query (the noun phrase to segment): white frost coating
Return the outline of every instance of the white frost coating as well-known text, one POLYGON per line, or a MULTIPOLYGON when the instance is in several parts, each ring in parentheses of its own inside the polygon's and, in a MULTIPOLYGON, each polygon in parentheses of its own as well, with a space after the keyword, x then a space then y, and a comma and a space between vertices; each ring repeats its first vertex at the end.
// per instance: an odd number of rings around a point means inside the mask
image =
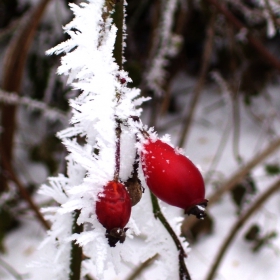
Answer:
MULTIPOLYGON (((58 204, 41 210, 45 216, 52 224, 48 237, 41 245, 41 264, 49 268, 45 275, 40 275, 40 279, 66 279, 69 272, 71 242, 74 240, 83 247, 83 252, 88 258, 82 262, 82 277, 88 273, 96 279, 103 279, 109 269, 114 271, 114 275, 121 273, 127 268, 127 263, 134 267, 157 253, 161 256, 154 267, 162 273, 161 279, 174 279, 174 275, 178 275, 178 253, 173 242, 165 229, 158 220, 154 218, 149 194, 147 189, 139 204, 133 207, 131 219, 128 223, 127 239, 124 244, 117 243, 115 248, 109 247, 105 234, 105 229, 98 221, 95 212, 95 207, 98 193, 102 191, 107 182, 113 179, 115 165, 116 135, 115 137, 116 118, 123 120, 121 139, 121 156, 120 177, 123 181, 127 180, 131 173, 136 151, 141 148, 145 139, 139 134, 141 143, 135 144, 135 134, 141 129, 146 129, 154 142, 157 138, 157 134, 152 129, 144 128, 141 122, 133 121, 130 116, 140 116, 142 108, 135 108, 147 99, 137 97, 140 93, 139 89, 131 89, 127 87, 127 82, 131 81, 127 73, 119 68, 113 57, 113 51, 116 34, 116 28, 108 18, 104 24, 102 16, 105 0, 91 0, 80 5, 70 4, 75 17, 64 29, 69 35, 70 39, 49 50, 48 54, 65 54, 62 58, 58 73, 68 75, 68 81, 74 89, 79 89, 81 93, 77 98, 69 100, 72 108, 72 116, 69 127, 57 134, 69 152, 67 158, 67 177, 63 175, 53 178, 49 178, 49 186, 45 185, 41 187, 40 193, 52 198, 58 204), (81 210, 77 223, 84 224, 84 231, 80 234, 72 234, 72 213, 76 210, 81 210), (121 83, 119 79, 125 79, 125 83, 121 83), (94 150, 98 148, 98 155, 94 150)), ((141 179, 144 183, 143 173, 141 179)), ((149 275, 146 279, 152 279, 149 275)))
POLYGON ((166 76, 166 72, 164 68, 168 65, 168 57, 171 57, 177 54, 178 50, 178 46, 181 45, 182 38, 178 35, 172 34, 172 29, 174 17, 175 10, 178 4, 178 0, 163 0, 161 5, 162 5, 161 17, 159 31, 159 37, 156 44, 155 43, 154 49, 156 52, 152 60, 151 65, 147 71, 146 79, 149 89, 153 90, 156 94, 161 95, 162 91, 162 87, 166 76))
POLYGON ((272 15, 271 14, 271 10, 276 18, 280 13, 280 2, 277 0, 271 0, 267 2, 265 0, 261 0, 257 2, 261 8, 262 6, 264 10, 263 14, 267 22, 267 35, 270 39, 271 38, 276 35, 277 29, 276 25, 275 27, 275 22, 272 15))

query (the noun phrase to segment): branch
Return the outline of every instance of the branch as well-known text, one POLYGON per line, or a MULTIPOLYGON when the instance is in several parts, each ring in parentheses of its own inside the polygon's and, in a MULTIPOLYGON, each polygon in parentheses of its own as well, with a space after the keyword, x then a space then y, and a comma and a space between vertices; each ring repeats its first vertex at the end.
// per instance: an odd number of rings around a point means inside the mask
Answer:
POLYGON ((0 265, 8 272, 14 277, 14 279, 18 280, 22 280, 26 277, 25 276, 18 273, 15 269, 2 259, 0 257, 0 265))
POLYGON ((115 130, 116 130, 116 143, 115 160, 115 166, 114 179, 115 181, 119 181, 120 165, 120 149, 121 135, 121 131, 122 133, 120 122, 116 120, 117 126, 115 130))
MULTIPOLYGON (((73 240, 71 244, 71 256, 70 271, 69 280, 80 280, 81 268, 82 261, 83 255, 82 247, 80 247, 80 245, 76 243, 76 240, 73 240)), ((79 233, 83 232, 83 225, 78 225, 77 222, 80 212, 79 210, 76 210, 73 215, 73 223, 72 234, 79 233)))
POLYGON ((124 0, 117 0, 115 6, 115 10, 113 16, 114 24, 116 25, 117 29, 117 34, 115 44, 114 52, 114 56, 116 60, 116 63, 119 65, 119 69, 122 70, 123 68, 123 47, 124 49, 123 42, 123 35, 124 15, 124 0))
POLYGON ((150 191, 153 210, 154 216, 159 219, 170 235, 174 242, 176 246, 179 253, 179 274, 180 280, 191 280, 191 278, 187 268, 184 260, 186 256, 186 254, 183 247, 182 246, 180 241, 170 225, 161 211, 158 201, 157 197, 151 192, 150 191))
MULTIPOLYGON (((39 4, 37 5, 24 17, 23 22, 20 23, 20 27, 11 40, 4 58, 2 86, 5 91, 18 92, 20 91, 26 59, 36 31, 40 21, 48 4, 52 0, 41 0, 39 4)), ((1 124, 3 131, 0 140, 0 145, 4 147, 7 160, 12 163, 14 136, 16 124, 16 105, 7 105, 3 104, 1 107, 1 124)), ((0 192, 5 190, 7 186, 5 179, 5 177, 0 174, 0 192)))
POLYGON ((205 81, 210 62, 212 51, 213 46, 214 30, 214 26, 216 15, 217 14, 213 14, 210 21, 209 26, 207 30, 207 36, 206 41, 204 46, 204 50, 202 60, 202 65, 200 71, 199 77, 193 92, 193 96, 191 101, 190 104, 188 113, 182 122, 184 125, 182 129, 181 137, 180 138, 178 144, 179 147, 183 147, 185 142, 188 137, 189 130, 193 119, 193 114, 194 116, 196 106, 199 100, 200 95, 202 91, 205 81))
POLYGON ((2 102, 7 104, 10 105, 23 105, 33 110, 38 110, 45 114, 46 118, 50 119, 51 120, 56 120, 65 123, 69 120, 68 119, 67 114, 60 110, 59 109, 50 107, 45 103, 25 96, 21 97, 18 93, 10 92, 5 91, 0 88, 0 103, 2 102))
POLYGON ((21 85, 21 81, 23 76, 23 72, 29 49, 31 45, 36 31, 38 27, 44 13, 48 5, 51 0, 41 0, 39 4, 35 5, 29 13, 23 18, 23 22, 19 24, 20 27, 17 33, 16 33, 8 46, 8 50, 4 57, 3 78, 2 85, 5 90, 19 92, 21 85))
MULTIPOLYGON (((246 164, 243 166, 232 175, 228 180, 224 182, 220 188, 216 190, 215 191, 209 198, 208 205, 207 204, 208 209, 218 201, 223 195, 224 194, 229 191, 247 175, 250 171, 264 160, 274 152, 280 147, 280 137, 279 137, 271 143, 269 143, 265 149, 254 157, 246 164)), ((195 225, 198 221, 199 220, 192 218, 194 217, 189 217, 184 223, 183 228, 184 226, 184 231, 186 231, 195 225)))
MULTIPOLYGON (((261 56, 272 66, 278 70, 280 70, 280 63, 279 59, 270 53, 263 45, 260 41, 248 33, 247 34, 247 39, 251 46, 255 48, 256 52, 257 50, 261 56)), ((225 5, 221 5, 215 0, 204 0, 206 1, 214 6, 221 13, 239 30, 245 29, 247 32, 247 27, 240 22, 226 7, 225 5)))
POLYGON ((154 256, 148 259, 144 262, 132 272, 132 274, 127 277, 126 280, 131 280, 138 279, 135 277, 138 277, 143 271, 144 270, 148 268, 158 257, 160 255, 156 254, 154 256))
POLYGON ((16 185, 18 189, 20 195, 28 204, 30 208, 41 223, 45 229, 49 230, 50 229, 50 225, 49 224, 44 218, 37 206, 29 194, 26 189, 17 177, 10 163, 7 159, 5 153, 3 153, 3 149, 1 145, 0 146, 1 161, 3 165, 3 169, 4 169, 7 175, 16 185))
POLYGON ((223 194, 229 191, 238 183, 244 178, 246 174, 248 174, 250 170, 254 168, 256 166, 266 158, 278 149, 280 145, 280 138, 278 138, 275 140, 266 147, 262 152, 258 154, 246 164, 236 172, 218 189, 210 196, 208 204, 208 208, 215 203, 221 198, 223 194))
POLYGON ((250 207, 236 222, 230 230, 228 235, 224 241, 217 256, 216 257, 211 269, 207 277, 206 276, 206 280, 211 280, 213 279, 218 268, 225 253, 239 231, 245 223, 262 205, 268 199, 277 191, 280 190, 280 179, 279 179, 266 190, 250 207))

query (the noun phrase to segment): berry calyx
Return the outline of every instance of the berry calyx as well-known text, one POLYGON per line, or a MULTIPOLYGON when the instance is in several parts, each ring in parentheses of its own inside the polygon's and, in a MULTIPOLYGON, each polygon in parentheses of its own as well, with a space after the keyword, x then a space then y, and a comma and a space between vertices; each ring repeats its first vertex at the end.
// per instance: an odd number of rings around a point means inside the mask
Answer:
POLYGON ((133 178, 129 178, 125 183, 125 185, 127 189, 131 199, 131 203, 133 207, 134 206, 141 200, 143 192, 144 192, 144 188, 142 187, 141 182, 138 178, 139 177, 131 177, 133 178))
POLYGON ((99 199, 96 203, 96 211, 97 217, 99 221, 106 229, 106 236, 111 247, 114 247, 117 242, 123 243, 125 239, 125 231, 128 229, 123 229, 129 220, 131 212, 131 200, 129 195, 125 187, 122 183, 115 181, 109 181, 104 188, 103 192, 98 194, 99 199))
POLYGON ((154 194, 163 201, 171 205, 179 207, 185 210, 185 213, 194 215, 199 219, 204 217, 205 215, 204 211, 208 201, 205 198, 205 191, 204 182, 201 174, 197 167, 186 157, 167 144, 158 139, 155 141, 148 139, 147 143, 144 143, 143 150, 141 154, 141 160, 144 174, 147 185, 154 194))

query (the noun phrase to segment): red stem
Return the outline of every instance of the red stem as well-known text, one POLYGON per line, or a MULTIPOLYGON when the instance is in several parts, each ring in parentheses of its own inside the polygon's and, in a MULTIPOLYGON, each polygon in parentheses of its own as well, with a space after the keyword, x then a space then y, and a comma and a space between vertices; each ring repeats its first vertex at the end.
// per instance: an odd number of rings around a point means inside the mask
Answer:
POLYGON ((117 119, 116 121, 117 125, 116 130, 116 145, 115 162, 115 169, 114 180, 117 181, 119 180, 120 166, 120 144, 121 138, 120 140, 121 132, 121 125, 119 121, 117 119))

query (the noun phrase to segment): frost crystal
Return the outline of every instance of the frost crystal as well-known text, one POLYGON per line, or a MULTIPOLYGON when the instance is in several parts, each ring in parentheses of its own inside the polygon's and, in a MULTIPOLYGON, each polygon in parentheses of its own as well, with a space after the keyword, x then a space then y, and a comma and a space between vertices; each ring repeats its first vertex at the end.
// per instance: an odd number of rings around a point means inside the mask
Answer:
POLYGON ((57 204, 42 210, 47 218, 53 224, 47 238, 41 246, 46 254, 42 255, 42 263, 50 268, 48 275, 40 276, 40 279, 66 279, 69 272, 71 242, 74 241, 83 248, 83 254, 88 257, 82 262, 82 275, 90 274, 96 279, 104 279, 106 270, 112 271, 116 274, 122 271, 126 266, 123 262, 135 266, 157 253, 162 256, 157 263, 155 267, 161 266, 162 279, 171 279, 177 272, 177 251, 168 234, 159 221, 153 217, 150 198, 147 190, 139 205, 133 208, 132 216, 128 224, 127 239, 124 244, 118 244, 113 248, 109 247, 105 234, 105 229, 98 221, 95 212, 95 207, 98 193, 102 192, 104 184, 113 179, 115 166, 116 134, 115 135, 116 119, 123 121, 121 139, 121 164, 120 177, 123 181, 128 179, 131 173, 136 150, 135 139, 135 132, 142 126, 141 122, 131 121, 130 116, 140 116, 141 109, 137 108, 146 99, 138 98, 140 90, 128 88, 126 84, 131 80, 125 71, 119 69, 113 56, 113 52, 116 35, 116 29, 109 16, 105 21, 103 16, 105 0, 92 0, 79 5, 69 4, 74 14, 74 19, 63 28, 71 38, 50 50, 46 54, 65 54, 62 58, 58 73, 68 75, 68 81, 73 88, 80 91, 80 95, 69 102, 72 108, 72 116, 69 127, 58 133, 58 137, 62 140, 69 153, 67 157, 67 177, 60 175, 55 178, 49 178, 49 186, 41 186, 40 193, 52 198, 57 204), (81 234, 72 233, 73 217, 73 211, 80 211, 77 223, 84 226, 84 230, 81 234), (137 237, 141 232, 141 238, 137 237))
POLYGON ((162 87, 164 83, 166 76, 165 68, 168 64, 168 58, 176 55, 180 46, 182 42, 182 38, 178 35, 172 33, 172 29, 175 11, 178 4, 178 0, 164 0, 166 1, 161 1, 162 5, 161 17, 159 30, 159 34, 157 39, 157 43, 154 47, 155 54, 146 75, 146 80, 148 84, 149 89, 153 90, 156 94, 161 95, 162 91, 162 87))

